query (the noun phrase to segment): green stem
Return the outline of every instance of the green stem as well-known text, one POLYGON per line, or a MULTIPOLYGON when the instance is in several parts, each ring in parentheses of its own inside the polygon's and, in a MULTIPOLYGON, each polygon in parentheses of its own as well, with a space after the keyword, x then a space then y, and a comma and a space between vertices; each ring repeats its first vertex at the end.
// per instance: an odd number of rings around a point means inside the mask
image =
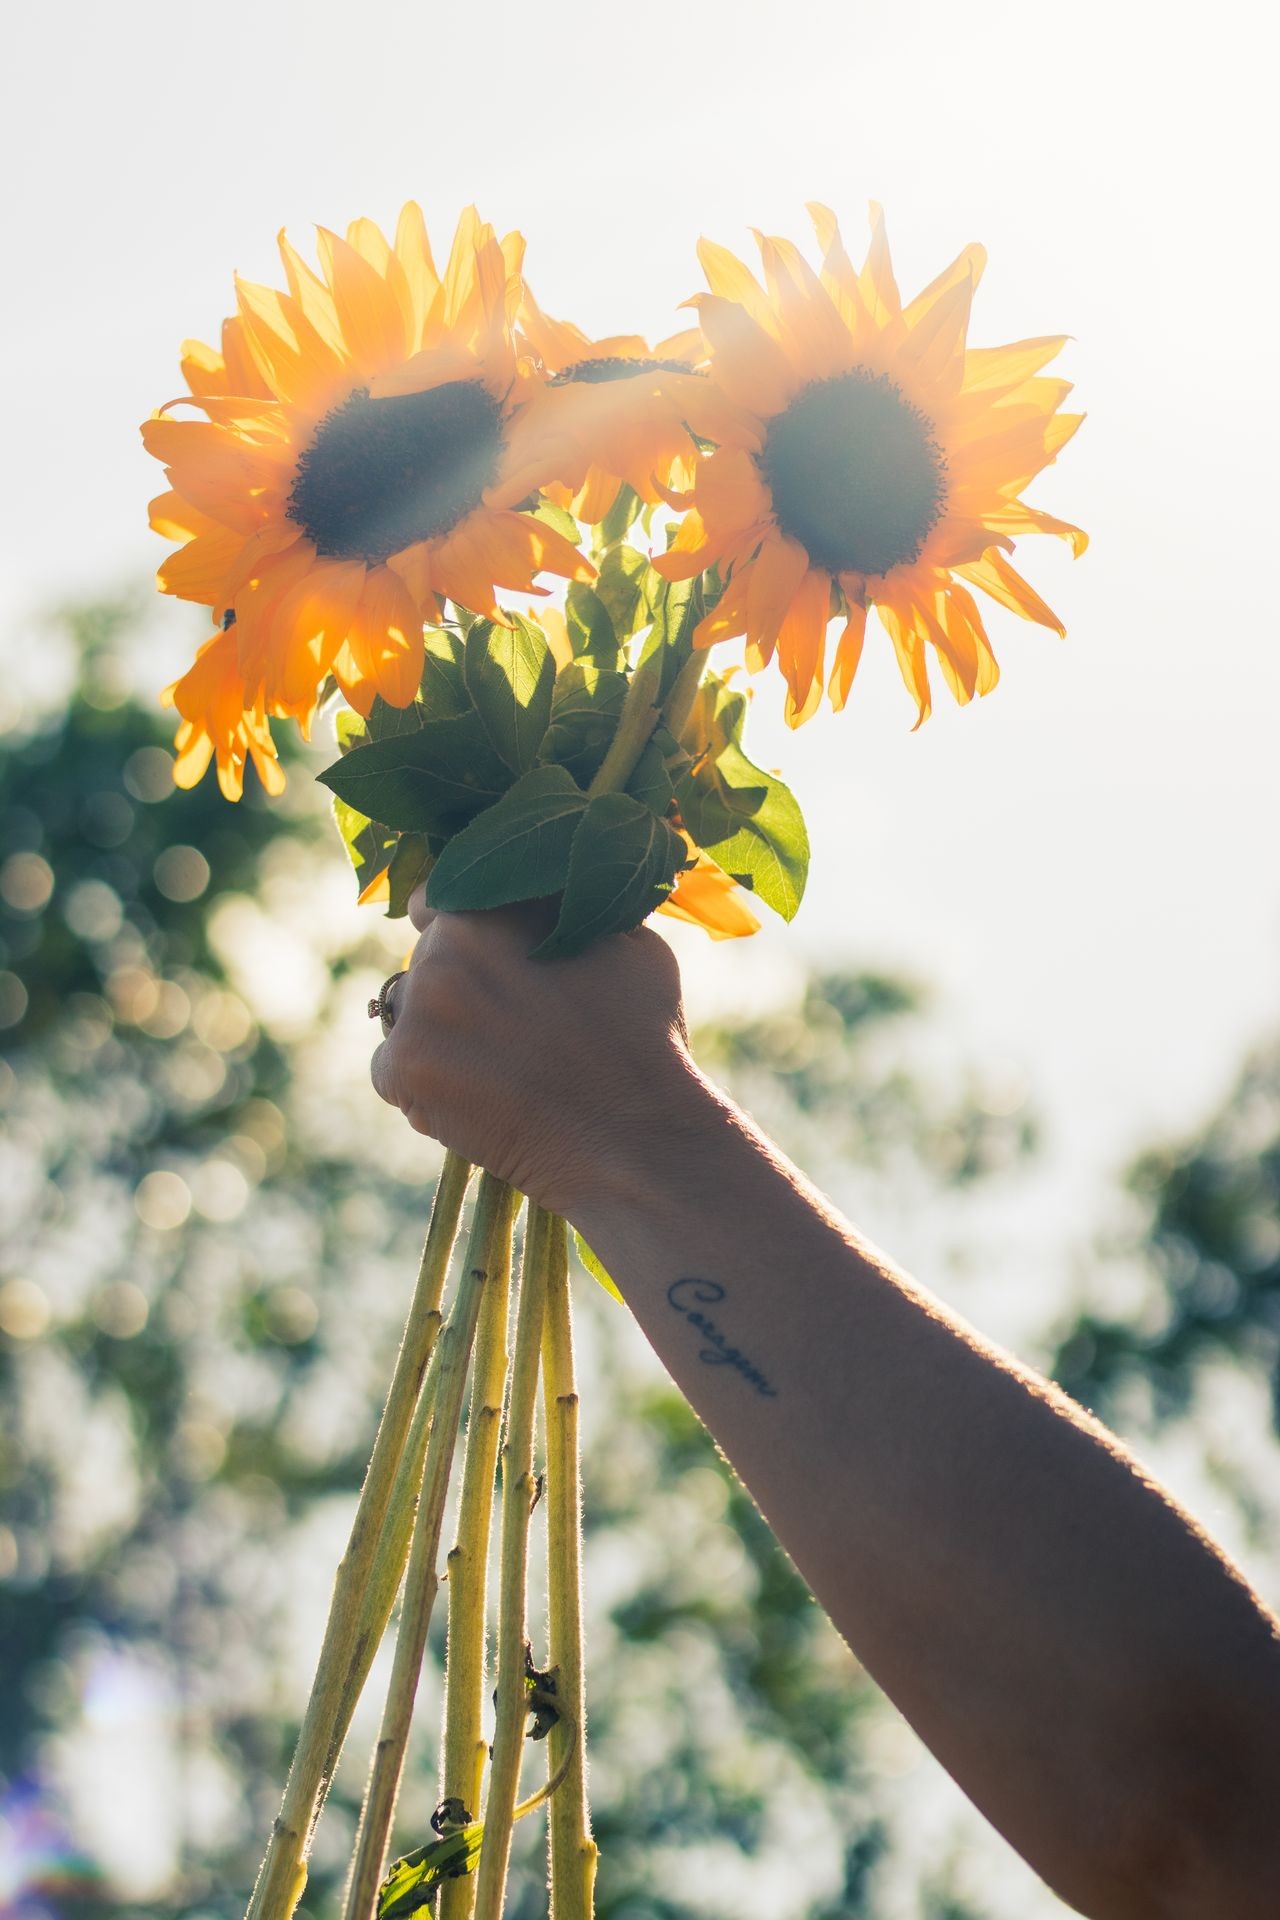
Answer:
POLYGON ((471 1166, 447 1153, 438 1182, 416 1287, 345 1553, 337 1572, 313 1688, 303 1719, 282 1802, 249 1903, 246 1920, 289 1920, 306 1884, 306 1851, 354 1710, 350 1676, 372 1652, 382 1628, 369 1644, 372 1626, 363 1613, 366 1589, 376 1558, 399 1463, 440 1324, 440 1304, 471 1166))
POLYGON ((546 1484, 549 1638, 549 1663, 556 1673, 557 1701, 564 1718, 550 1729, 548 1763, 553 1772, 568 1761, 564 1780, 550 1804, 549 1845, 552 1920, 591 1920, 598 1849, 591 1835, 585 1777, 586 1730, 581 1575, 581 1500, 578 1425, 579 1403, 575 1379, 566 1233, 560 1221, 550 1260, 542 1349, 543 1388, 547 1446, 546 1484))
POLYGON ((530 1518, 537 1491, 533 1468, 533 1456, 539 1358, 548 1276, 557 1237, 564 1243, 564 1223, 530 1204, 503 1459, 501 1559, 497 1641, 496 1729, 476 1888, 475 1920, 501 1920, 528 1708, 526 1681, 528 1541, 530 1518))
POLYGON ((423 1482, 405 1580, 405 1592, 383 1718, 358 1828, 355 1855, 345 1906, 346 1920, 371 1920, 397 1799, 424 1648, 439 1581, 437 1566, 440 1535, 469 1362, 486 1285, 502 1267, 509 1267, 511 1230, 518 1197, 509 1186, 486 1172, 482 1175, 471 1230, 466 1267, 440 1338, 435 1400, 423 1482))
POLYGON ((663 705, 661 717, 664 724, 678 743, 689 718, 701 679, 705 659, 702 652, 694 652, 681 668, 663 705))
MULTIPOLYGON (((507 1342, 510 1292, 510 1263, 502 1274, 508 1284, 499 1286, 497 1272, 486 1289, 478 1326, 470 1408, 455 1543, 447 1559, 448 1625, 440 1796, 462 1800, 467 1823, 478 1819, 486 1745, 481 1728, 485 1685, 487 1572, 499 1440, 508 1362, 507 1342)), ((468 1920, 475 1897, 475 1878, 468 1874, 442 1883, 436 1920, 468 1920)))
POLYGON ((659 648, 646 657, 642 656, 630 678, 615 733, 600 768, 588 787, 588 796, 624 789, 661 716, 657 702, 661 686, 663 653, 659 648))

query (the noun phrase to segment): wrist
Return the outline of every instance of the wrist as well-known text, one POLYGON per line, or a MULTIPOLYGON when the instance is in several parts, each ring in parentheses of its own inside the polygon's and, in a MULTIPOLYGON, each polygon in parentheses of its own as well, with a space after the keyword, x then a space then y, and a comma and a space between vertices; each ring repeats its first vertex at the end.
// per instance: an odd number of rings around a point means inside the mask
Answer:
POLYGON ((700 1072, 684 1047, 671 1047, 637 1084, 636 1097, 618 1103, 611 1112, 608 1124, 593 1130, 591 1150, 583 1154, 568 1184, 565 1214, 591 1244, 593 1232, 603 1237, 607 1225, 624 1216, 669 1214, 686 1195, 696 1195, 715 1139, 723 1136, 733 1110, 724 1094, 700 1072))

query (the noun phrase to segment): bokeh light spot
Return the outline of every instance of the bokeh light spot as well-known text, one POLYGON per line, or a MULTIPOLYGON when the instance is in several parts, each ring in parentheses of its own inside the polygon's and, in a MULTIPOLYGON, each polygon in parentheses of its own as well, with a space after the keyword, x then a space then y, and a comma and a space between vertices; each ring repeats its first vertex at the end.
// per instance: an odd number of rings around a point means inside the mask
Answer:
POLYGON ((0 1331, 15 1340, 31 1340, 39 1337, 48 1327, 51 1317, 51 1307, 47 1295, 37 1283, 25 1278, 16 1278, 8 1281, 0 1290, 0 1331))
POLYGON ((0 974, 0 1029, 12 1028, 20 1023, 26 1012, 28 1004, 27 989, 18 975, 4 969, 0 974))
POLYGON ((207 889, 211 875, 208 861, 195 847, 178 844, 164 849, 154 862, 153 875, 157 889, 168 899, 176 903, 184 904, 198 899, 207 889))
POLYGON ((123 922, 123 911, 120 899, 113 888, 101 880, 87 878, 73 886, 64 905, 63 916, 69 928, 78 938, 93 942, 108 942, 118 933, 123 922))
POLYGON ((14 912, 33 914, 41 912, 48 903, 53 891, 54 877, 52 867, 39 855, 29 851, 12 854, 0 869, 0 895, 14 912))
POLYGON ((180 1227, 190 1215, 192 1201, 190 1190, 185 1180, 171 1170, 157 1169, 146 1175, 135 1190, 134 1206, 143 1224, 157 1231, 169 1231, 180 1227))
POLYGON ((92 1318, 101 1331, 115 1339, 130 1339, 143 1332, 149 1316, 149 1304, 142 1290, 130 1281, 118 1281, 107 1284, 98 1290, 92 1304, 92 1318))
POLYGON ((124 786, 132 797, 146 804, 154 804, 167 798, 174 790, 172 756, 162 748, 149 746, 138 749, 126 760, 122 774, 124 786))

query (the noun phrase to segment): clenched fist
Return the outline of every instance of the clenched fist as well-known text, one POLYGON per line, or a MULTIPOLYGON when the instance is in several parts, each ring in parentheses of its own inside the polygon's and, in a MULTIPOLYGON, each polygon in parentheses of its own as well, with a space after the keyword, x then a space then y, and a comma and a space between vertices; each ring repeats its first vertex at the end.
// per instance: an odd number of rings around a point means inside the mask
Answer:
POLYGON ((585 1194, 626 1189, 630 1148, 638 1137, 665 1126, 699 1081, 688 1052, 677 963, 661 937, 646 929, 607 938, 576 958, 540 961, 529 956, 550 925, 550 911, 537 906, 445 914, 428 908, 421 888, 410 901, 410 917, 420 936, 407 972, 390 990, 391 1030, 372 1058, 373 1084, 382 1098, 401 1109, 414 1127, 572 1220, 585 1194))

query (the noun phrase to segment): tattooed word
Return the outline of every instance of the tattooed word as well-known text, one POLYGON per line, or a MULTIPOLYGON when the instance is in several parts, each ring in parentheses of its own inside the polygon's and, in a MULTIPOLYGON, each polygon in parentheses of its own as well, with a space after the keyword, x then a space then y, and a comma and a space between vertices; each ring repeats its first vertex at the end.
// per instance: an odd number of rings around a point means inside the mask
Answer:
POLYGON ((762 1397, 777 1397, 777 1390, 737 1348, 731 1345, 724 1333, 709 1316, 701 1311, 701 1307, 718 1303, 725 1297, 725 1287, 711 1280, 687 1277, 676 1280, 667 1290, 667 1298, 672 1307, 686 1318, 703 1336, 707 1343, 699 1352, 699 1359, 706 1365, 727 1365, 737 1370, 762 1397))

